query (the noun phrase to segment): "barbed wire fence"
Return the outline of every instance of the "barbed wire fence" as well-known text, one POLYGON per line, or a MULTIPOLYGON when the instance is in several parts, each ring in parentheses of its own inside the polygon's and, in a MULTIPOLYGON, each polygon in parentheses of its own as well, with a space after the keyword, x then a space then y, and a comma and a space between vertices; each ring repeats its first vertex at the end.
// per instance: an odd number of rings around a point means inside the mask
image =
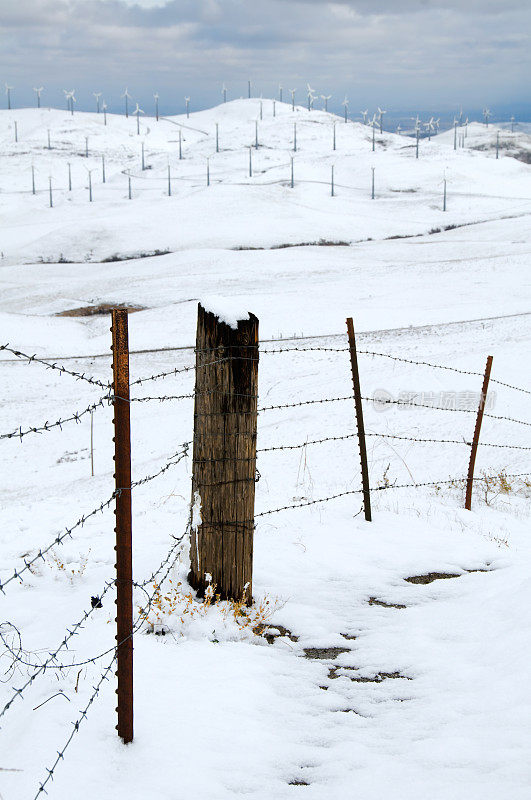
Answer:
MULTIPOLYGON (((0 721, 39 679, 49 671, 63 672, 75 667, 93 665, 107 656, 112 657, 95 684, 87 702, 72 725, 71 731, 39 786, 35 798, 42 797, 58 766, 109 677, 121 646, 142 628, 156 593, 167 579, 190 538, 193 509, 190 505, 190 520, 180 537, 171 537, 171 545, 158 566, 141 582, 131 581, 131 589, 143 594, 144 600, 126 638, 120 639, 114 646, 80 661, 59 658, 69 652, 69 644, 80 635, 102 605, 102 601, 115 587, 116 581, 108 579, 91 599, 91 604, 74 623, 67 627, 58 644, 48 651, 44 660, 23 649, 22 634, 11 621, 0 622, 0 641, 12 662, 7 672, 11 681, 19 669, 26 668, 29 672, 20 686, 12 688, 12 693, 0 710, 0 721)), ((31 426, 20 425, 8 433, 0 434, 0 439, 23 439, 27 434, 61 431, 66 423, 80 421, 82 417, 100 408, 123 400, 115 391, 114 385, 81 372, 68 369, 62 364, 25 353, 6 344, 0 347, 22 363, 37 365, 105 390, 106 394, 80 412, 74 412, 54 422, 46 422, 31 426)), ((208 354, 206 350, 195 347, 197 363, 137 378, 128 384, 131 388, 192 372, 197 376, 194 392, 129 397, 126 403, 162 403, 213 398, 219 389, 198 390, 197 381, 198 370, 222 368, 233 361, 256 363, 255 355, 242 355, 242 348, 254 346, 241 344, 237 352, 226 347, 200 363, 200 357, 208 354)), ((90 519, 110 507, 124 491, 119 486, 109 497, 38 549, 32 557, 24 557, 20 566, 14 566, 6 579, 0 580, 0 594, 5 595, 7 588, 23 581, 27 572, 35 575, 35 567, 54 548, 73 536, 90 519)), ((240 415, 263 415, 271 412, 310 406, 354 401, 354 395, 302 399, 298 401, 257 406, 258 395, 244 392, 224 392, 224 396, 239 400, 245 398, 255 404, 255 409, 239 411, 240 415)), ((364 494, 362 487, 332 493, 319 498, 305 499, 254 513, 251 518, 237 518, 227 523, 237 532, 270 515, 325 503, 344 497, 364 494)), ((256 449, 256 455, 299 450, 328 443, 359 438, 359 432, 322 436, 298 442, 269 445, 256 449)), ((198 437, 195 430, 193 439, 185 442, 154 472, 131 482, 130 488, 135 489, 156 479, 185 460, 198 437)), ((400 433, 371 431, 366 433, 367 437, 413 442, 425 445, 436 444, 460 445, 469 449, 473 443, 467 439, 411 436, 400 433)), ((421 367, 480 377, 480 372, 368 350, 358 350, 358 355, 386 359, 421 367)), ((444 486, 464 487, 471 477, 459 476, 439 480, 382 484, 371 488, 371 492, 444 486)), ((365 403, 428 409, 435 412, 477 413, 473 409, 455 408, 401 399, 361 396, 365 403)), ((295 346, 260 348, 260 355, 271 356, 289 353, 349 353, 350 347, 295 346)), ((231 485, 253 485, 261 479, 257 469, 252 477, 238 474, 203 484, 213 488, 231 485)), ((193 458, 193 465, 226 463, 253 462, 257 456, 244 456, 193 458)), ((531 450, 531 445, 480 441, 479 446, 520 452, 531 450)), ((484 413, 486 417, 520 426, 531 426, 531 421, 511 416, 484 413)), ((491 382, 520 393, 531 394, 531 390, 492 378, 491 382)), ((226 412, 214 411, 201 412, 196 409, 195 420, 203 417, 226 418, 226 412)), ((528 478, 531 472, 504 472, 505 478, 528 478)), ((239 437, 252 435, 247 431, 234 430, 229 435, 239 437)), ((495 479, 496 475, 471 478, 474 482, 495 479)), ((207 441, 210 435, 202 431, 200 438, 207 441)))

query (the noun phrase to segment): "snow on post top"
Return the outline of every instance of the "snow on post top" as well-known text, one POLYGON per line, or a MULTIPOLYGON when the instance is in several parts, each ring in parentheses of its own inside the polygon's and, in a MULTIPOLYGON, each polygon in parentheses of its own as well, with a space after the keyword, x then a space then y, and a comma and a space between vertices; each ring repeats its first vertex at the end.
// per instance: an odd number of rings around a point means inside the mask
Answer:
POLYGON ((236 298, 228 298, 208 297, 200 299, 200 303, 204 310, 213 314, 218 317, 219 321, 224 323, 233 329, 237 329, 238 325, 238 321, 247 320, 250 318, 250 314, 245 308, 245 301, 240 301, 236 298))

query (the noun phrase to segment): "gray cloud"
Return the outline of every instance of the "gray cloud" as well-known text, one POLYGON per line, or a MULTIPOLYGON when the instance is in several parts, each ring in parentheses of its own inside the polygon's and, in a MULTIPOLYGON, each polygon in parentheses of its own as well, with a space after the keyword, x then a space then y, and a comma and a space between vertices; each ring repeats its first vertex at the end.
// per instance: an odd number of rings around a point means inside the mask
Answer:
POLYGON ((140 99, 152 87, 179 97, 189 91, 208 102, 218 98, 221 80, 232 85, 232 92, 241 95, 248 76, 267 93, 280 80, 302 88, 307 80, 323 91, 354 96, 362 103, 412 104, 437 98, 440 103, 471 102, 474 97, 480 103, 525 98, 531 62, 528 32, 531 28, 531 5, 528 0, 341 0, 172 0, 166 3, 143 0, 0 0, 0 79, 15 83, 20 97, 29 97, 36 79, 60 90, 65 81, 82 89, 102 88, 116 97, 120 85, 135 85, 140 99))

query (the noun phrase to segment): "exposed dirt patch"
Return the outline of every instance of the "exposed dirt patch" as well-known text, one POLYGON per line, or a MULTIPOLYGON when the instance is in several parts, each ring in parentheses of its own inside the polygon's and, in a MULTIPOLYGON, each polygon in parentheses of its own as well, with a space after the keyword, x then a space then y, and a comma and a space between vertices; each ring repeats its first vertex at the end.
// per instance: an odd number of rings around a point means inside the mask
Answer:
POLYGON ((390 608, 403 609, 407 607, 406 605, 389 603, 386 602, 373 597, 369 598, 369 605, 375 605, 383 607, 390 608))
POLYGON ((263 636, 267 640, 269 644, 273 644, 275 640, 281 637, 285 637, 289 638, 292 642, 296 642, 300 639, 298 636, 293 634, 290 630, 281 625, 277 625, 273 626, 270 626, 264 631, 263 636))
POLYGON ((232 248, 235 251, 252 251, 275 250, 300 247, 349 247, 351 243, 344 241, 334 241, 322 239, 316 241, 293 243, 286 243, 275 245, 269 247, 251 246, 239 246, 232 248))
POLYGON ((354 640, 358 637, 357 636, 353 634, 341 633, 341 635, 344 639, 349 640, 354 640))
POLYGON ((164 250, 156 249, 152 251, 144 252, 131 255, 116 253, 104 259, 100 263, 108 263, 132 260, 136 260, 165 255, 169 254, 171 252, 168 248, 164 250))
POLYGON ((331 668, 330 667, 328 677, 330 679, 336 679, 340 677, 348 677, 350 681, 364 683, 380 683, 386 680, 397 679, 414 680, 411 678, 402 674, 398 671, 388 673, 386 672, 380 672, 371 677, 355 676, 352 677, 344 675, 338 674, 338 670, 349 670, 357 672, 357 669, 353 667, 347 667, 335 666, 331 668))
POLYGON ((340 647, 330 647, 328 648, 304 648, 304 654, 307 659, 318 659, 327 660, 337 658, 341 653, 350 652, 350 648, 340 647))
POLYGON ((307 782, 303 780, 299 779, 296 779, 289 782, 288 785, 301 786, 308 786, 311 785, 307 782))
POLYGON ((441 573, 433 572, 418 576, 412 576, 404 579, 408 582, 414 584, 428 584, 436 580, 455 578, 460 577, 462 574, 450 573, 441 573))
POLYGON ((59 312, 54 316, 63 317, 87 317, 107 314, 114 309, 118 309, 127 310, 130 314, 144 309, 145 307, 138 305, 134 305, 122 303, 113 304, 107 303, 101 303, 101 304, 75 308, 60 312, 59 312))

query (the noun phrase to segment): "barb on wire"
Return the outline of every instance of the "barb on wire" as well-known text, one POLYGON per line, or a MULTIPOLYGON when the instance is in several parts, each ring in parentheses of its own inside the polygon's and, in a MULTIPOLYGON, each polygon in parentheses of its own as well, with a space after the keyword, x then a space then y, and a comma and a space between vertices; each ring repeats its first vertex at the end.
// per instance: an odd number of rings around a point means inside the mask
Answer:
POLYGON ((6 345, 0 345, 0 349, 15 355, 19 359, 27 361, 28 364, 35 363, 39 364, 48 368, 74 377, 78 380, 82 380, 91 384, 99 386, 105 389, 110 389, 112 384, 103 382, 93 377, 74 371, 68 369, 62 365, 55 362, 49 362, 39 358, 35 355, 29 355, 19 350, 14 349, 6 345))
POLYGON ((10 433, 0 434, 0 439, 4 439, 17 438, 21 439, 28 434, 33 433, 39 433, 46 432, 58 427, 62 430, 63 424, 73 421, 79 423, 81 418, 86 415, 105 405, 105 401, 111 402, 113 397, 110 393, 102 397, 96 402, 90 405, 84 410, 79 412, 75 412, 69 416, 52 423, 47 421, 43 424, 38 426, 30 427, 24 430, 20 427, 16 430, 10 433))

